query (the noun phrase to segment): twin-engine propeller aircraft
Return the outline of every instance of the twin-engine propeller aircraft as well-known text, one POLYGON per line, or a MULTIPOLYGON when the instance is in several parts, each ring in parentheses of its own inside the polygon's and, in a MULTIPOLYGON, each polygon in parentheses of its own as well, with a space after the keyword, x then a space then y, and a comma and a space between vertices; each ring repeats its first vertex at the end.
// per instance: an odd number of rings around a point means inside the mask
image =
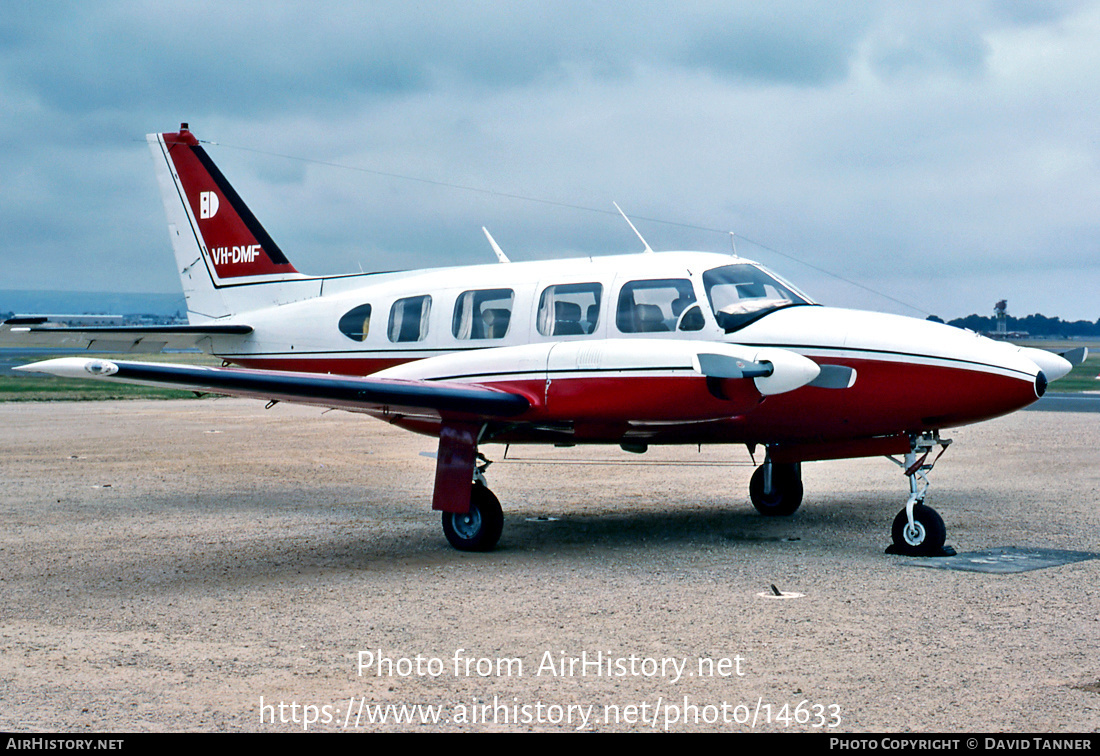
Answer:
POLYGON ((184 124, 179 132, 148 135, 169 224, 169 231, 187 303, 188 326, 57 328, 30 317, 6 322, 4 339, 29 345, 74 346, 110 352, 155 352, 167 348, 199 347, 225 360, 222 368, 81 358, 54 359, 17 368, 63 376, 173 387, 357 411, 439 440, 432 507, 441 511, 446 538, 459 550, 491 550, 503 526, 501 506, 486 484, 482 443, 615 444, 636 452, 655 444, 741 444, 766 450, 748 486, 752 503, 763 515, 791 515, 802 502, 801 462, 878 455, 901 456, 911 495, 893 522, 893 550, 907 554, 942 554, 946 532, 941 517, 924 503, 931 453, 941 445, 940 430, 1004 415, 1032 403, 1072 365, 1060 355, 1001 343, 945 325, 892 315, 823 307, 757 263, 731 256, 694 252, 645 253, 569 260, 485 265, 418 271, 315 277, 297 272, 184 124))

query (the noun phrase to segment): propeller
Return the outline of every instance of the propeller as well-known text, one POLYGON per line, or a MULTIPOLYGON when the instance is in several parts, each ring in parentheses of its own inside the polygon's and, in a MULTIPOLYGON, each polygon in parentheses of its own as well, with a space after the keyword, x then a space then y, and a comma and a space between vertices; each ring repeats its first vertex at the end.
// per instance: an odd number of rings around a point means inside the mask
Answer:
POLYGON ((838 365, 825 365, 820 365, 821 371, 817 377, 807 385, 815 387, 829 389, 844 389, 851 388, 856 381, 857 373, 854 368, 838 365))
MULTIPOLYGON (((728 355, 702 352, 697 354, 699 372, 711 379, 750 379, 767 378, 777 374, 777 368, 774 362, 766 359, 754 360, 742 359, 728 355)), ((789 372, 801 372, 805 377, 804 382, 796 384, 828 389, 846 389, 854 385, 857 374, 855 369, 839 365, 817 365, 816 376, 810 379, 812 374, 788 364, 785 369, 789 372)), ((794 385, 784 386, 783 391, 798 387, 794 385)), ((766 391, 763 393, 781 393, 781 391, 766 391)))
POLYGON ((1075 366, 1083 363, 1088 355, 1088 351, 1087 347, 1080 347, 1061 352, 1057 354, 1075 366))
POLYGON ((765 361, 759 362, 741 359, 726 355, 710 353, 698 353, 699 371, 705 376, 714 378, 733 379, 765 377, 772 375, 775 370, 774 366, 771 362, 765 361))

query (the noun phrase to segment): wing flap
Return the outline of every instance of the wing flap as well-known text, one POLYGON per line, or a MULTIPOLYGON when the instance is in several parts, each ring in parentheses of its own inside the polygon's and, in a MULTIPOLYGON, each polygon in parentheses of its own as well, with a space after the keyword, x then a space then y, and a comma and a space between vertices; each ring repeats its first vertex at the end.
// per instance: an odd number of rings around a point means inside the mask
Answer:
POLYGON ((122 382, 261 399, 281 401, 360 411, 430 411, 441 416, 492 418, 514 417, 523 413, 531 406, 523 396, 477 385, 411 380, 340 376, 320 374, 103 360, 83 358, 59 358, 17 367, 17 371, 43 373, 63 377, 122 382))

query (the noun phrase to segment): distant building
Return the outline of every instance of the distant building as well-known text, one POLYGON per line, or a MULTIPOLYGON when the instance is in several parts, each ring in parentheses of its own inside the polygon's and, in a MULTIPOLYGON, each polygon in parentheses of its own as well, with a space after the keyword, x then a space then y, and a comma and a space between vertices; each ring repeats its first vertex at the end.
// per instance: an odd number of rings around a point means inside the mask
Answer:
POLYGON ((1028 337, 1029 333, 1025 331, 1009 331, 1007 328, 1007 300, 1001 300, 994 304, 994 317, 996 324, 996 329, 992 332, 985 332, 981 334, 994 339, 1005 340, 1023 339, 1028 337))

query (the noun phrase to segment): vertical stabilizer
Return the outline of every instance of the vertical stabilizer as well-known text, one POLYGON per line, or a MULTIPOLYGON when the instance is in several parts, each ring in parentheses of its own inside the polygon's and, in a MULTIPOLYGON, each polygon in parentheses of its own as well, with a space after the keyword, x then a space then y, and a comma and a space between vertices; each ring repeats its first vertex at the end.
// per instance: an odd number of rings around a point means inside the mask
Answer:
POLYGON ((190 314, 197 319, 218 318, 233 314, 233 288, 246 285, 303 279, 203 149, 193 134, 182 124, 179 132, 148 135, 169 224, 169 230, 190 314))

